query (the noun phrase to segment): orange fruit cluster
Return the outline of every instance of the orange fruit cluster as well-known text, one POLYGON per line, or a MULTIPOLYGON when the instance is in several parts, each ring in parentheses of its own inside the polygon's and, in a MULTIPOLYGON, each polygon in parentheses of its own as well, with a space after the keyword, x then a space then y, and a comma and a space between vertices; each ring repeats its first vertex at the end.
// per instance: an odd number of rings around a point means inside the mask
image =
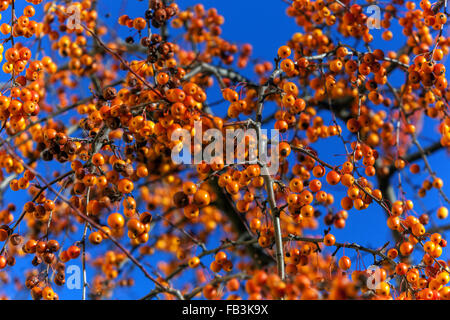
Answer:
POLYGON ((12 21, 0 24, 0 32, 6 37, 0 45, 3 72, 9 79, 0 94, 0 276, 15 273, 19 262, 28 265, 24 285, 33 299, 56 300, 66 281, 66 263, 82 260, 96 270, 83 287, 83 298, 110 298, 136 283, 126 269, 130 262, 152 282, 147 299, 158 295, 167 299, 200 297, 215 299, 450 299, 450 275, 445 228, 436 227, 430 221, 447 219, 450 201, 445 194, 445 178, 433 170, 430 154, 450 147, 449 92, 445 64, 450 42, 444 31, 447 23, 446 2, 422 0, 418 6, 412 1, 396 0, 382 6, 379 20, 365 13, 365 5, 348 1, 294 0, 285 5, 287 19, 293 18, 300 29, 272 52, 273 62, 255 59, 252 45, 224 39, 222 29, 226 19, 215 9, 200 4, 184 9, 181 3, 151 0, 141 13, 114 12, 114 26, 130 35, 113 37, 100 16, 97 1, 55 2, 2 0, 0 6, 1 14, 11 13, 12 21), (370 209, 382 212, 393 240, 384 246, 367 225, 371 248, 337 236, 337 229, 349 229, 355 212, 370 209), (276 129, 282 139, 275 147, 278 170, 268 174, 268 164, 251 160, 261 155, 258 147, 266 137, 261 129, 276 129), (173 152, 185 150, 186 143, 193 159, 216 147, 213 159, 181 164, 173 160, 173 152), (253 129, 258 134, 237 138, 244 149, 233 144, 233 150, 226 149, 226 132, 230 129, 253 129), (423 121, 435 124, 434 144, 426 148, 419 139, 423 121), (325 140, 342 148, 341 157, 334 157, 325 150, 316 150, 316 144, 325 140), (202 133, 210 129, 222 136, 192 144, 200 124, 202 133), (364 267, 363 252, 373 255, 379 282, 372 284, 373 269, 364 267), (373 24, 380 24, 383 47, 374 48, 373 24), (418 208, 422 197, 440 205, 428 211, 418 208), (391 40, 402 41, 402 49, 393 52, 387 42, 391 40), (148 256, 158 260, 154 272, 147 272, 148 256), (24 204, 11 199, 10 195, 26 195, 24 204), (222 110, 214 109, 212 98, 218 96, 222 110), (72 29, 70 12, 76 12, 77 26, 72 29), (397 19, 401 35, 390 25, 397 19), (405 183, 411 184, 413 192, 406 192, 405 183), (174 289, 173 279, 183 284, 174 289), (392 74, 402 74, 404 82, 392 74))

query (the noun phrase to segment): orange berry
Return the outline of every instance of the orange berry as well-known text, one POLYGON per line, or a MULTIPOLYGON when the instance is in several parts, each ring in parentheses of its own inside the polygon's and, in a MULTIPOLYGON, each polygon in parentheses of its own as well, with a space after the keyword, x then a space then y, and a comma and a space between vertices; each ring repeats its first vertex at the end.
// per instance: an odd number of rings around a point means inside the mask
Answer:
POLYGON ((208 192, 204 190, 198 190, 194 195, 194 201, 199 207, 203 207, 209 205, 210 201, 210 196, 208 192))
POLYGON ((145 19, 144 19, 140 17, 139 17, 133 20, 133 27, 138 30, 142 30, 146 27, 146 23, 145 19))
POLYGON ((340 268, 344 270, 348 270, 351 266, 351 261, 349 257, 345 256, 344 256, 339 259, 339 268, 340 268))
POLYGON ((335 185, 339 183, 341 178, 340 174, 333 170, 331 172, 330 170, 326 176, 326 179, 327 183, 331 185, 335 185))
POLYGON ((334 236, 335 235, 333 235, 329 233, 324 237, 324 241, 323 241, 326 246, 333 246, 335 244, 336 240, 334 236))
POLYGON ((133 191, 134 187, 134 185, 132 181, 128 179, 124 178, 119 181, 117 186, 119 191, 125 194, 131 193, 133 191))
POLYGON ((281 46, 278 50, 278 56, 283 59, 284 59, 288 58, 291 54, 291 49, 287 46, 281 46))
POLYGON ((200 263, 200 259, 197 257, 193 257, 188 260, 188 264, 190 268, 196 268, 200 263))
POLYGON ((108 225, 113 229, 118 229, 123 228, 125 224, 125 220, 123 216, 119 213, 113 213, 109 215, 107 221, 108 225))

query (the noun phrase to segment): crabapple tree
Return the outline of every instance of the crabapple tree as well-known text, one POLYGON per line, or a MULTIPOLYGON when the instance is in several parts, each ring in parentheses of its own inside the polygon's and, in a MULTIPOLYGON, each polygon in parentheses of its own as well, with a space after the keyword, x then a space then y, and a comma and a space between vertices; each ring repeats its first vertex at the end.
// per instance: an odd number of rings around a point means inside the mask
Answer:
POLYGON ((136 286, 136 273, 146 278, 144 299, 450 299, 450 279, 446 235, 450 225, 434 221, 447 218, 450 201, 444 191, 445 173, 435 171, 430 156, 450 147, 449 98, 445 61, 449 52, 450 38, 446 38, 447 1, 305 0, 271 1, 270 5, 295 23, 299 32, 280 35, 278 51, 266 53, 272 60, 259 60, 250 43, 237 43, 221 35, 227 18, 207 3, 183 7, 183 1, 161 0, 125 1, 146 8, 139 12, 107 12, 115 20, 106 22, 98 7, 104 0, 57 1, 27 0, 0 0, 2 41, 0 47, 3 80, 0 97, 0 280, 6 284, 14 279, 16 290, 33 299, 56 300, 67 283, 66 268, 81 265, 79 299, 112 299, 128 287, 136 286), (371 246, 353 241, 351 229, 343 239, 336 235, 354 216, 367 209, 382 215, 391 239, 378 238, 369 225, 360 225, 370 238, 371 246), (334 155, 317 145, 324 140, 339 147, 342 154, 334 155), (360 267, 362 255, 373 257, 373 265, 360 267), (397 52, 390 49, 393 34, 402 44, 397 52), (432 211, 422 208, 423 200, 440 204, 432 211), (421 135, 425 122, 435 128, 427 131, 427 141, 421 135), (381 32, 382 38, 375 46, 373 32, 381 32), (182 152, 183 162, 173 156, 182 152))

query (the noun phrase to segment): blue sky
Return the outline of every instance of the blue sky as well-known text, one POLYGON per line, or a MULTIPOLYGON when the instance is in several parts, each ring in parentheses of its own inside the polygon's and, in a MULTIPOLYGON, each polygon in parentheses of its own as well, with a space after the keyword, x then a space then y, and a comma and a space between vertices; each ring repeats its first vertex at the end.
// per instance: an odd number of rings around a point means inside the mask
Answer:
MULTIPOLYGON (((295 23, 294 19, 285 15, 287 4, 280 0, 239 1, 233 0, 205 0, 204 4, 206 8, 215 7, 225 18, 225 23, 222 27, 224 38, 238 44, 251 43, 253 47, 252 57, 258 61, 266 60, 273 61, 278 48, 286 42, 296 32, 302 31, 295 23)), ((358 211, 354 209, 350 211, 345 230, 332 230, 339 242, 356 242, 364 245, 376 247, 382 246, 386 241, 391 240, 391 233, 386 224, 386 216, 382 209, 375 205, 371 205, 368 210, 358 211)), ((141 2, 120 0, 109 1, 99 0, 99 17, 122 37, 133 35, 138 42, 138 36, 127 28, 118 26, 117 17, 125 13, 132 17, 142 16, 146 8, 146 1, 141 2), (106 12, 111 17, 105 17, 106 12)), ((343 146, 338 137, 318 141, 314 146, 323 160, 335 164, 342 162, 343 146)), ((153 286, 139 271, 132 270, 130 274, 135 278, 137 284, 129 289, 117 290, 112 298, 121 299, 127 298, 134 299, 144 296, 153 286)), ((372 30, 374 40, 370 46, 374 49, 397 50, 405 40, 398 26, 393 23, 392 30, 395 38, 388 43, 381 41, 381 30, 372 30)), ((439 206, 445 204, 434 189, 423 200, 423 209, 417 201, 415 209, 419 216, 425 210, 432 210, 431 216, 434 223, 448 223, 448 221, 437 221, 435 211, 439 206)), ((442 150, 429 157, 432 168, 445 182, 450 181, 446 152, 442 150)), ((427 119, 423 130, 419 135, 419 139, 425 147, 438 139, 437 121, 427 119)), ((30 267, 30 258, 19 258, 12 275, 23 278, 23 272, 30 267)), ((27 198, 26 192, 6 193, 6 201, 12 201, 20 207, 27 198)), ((81 290, 70 290, 64 288, 56 290, 62 299, 77 299, 81 297, 81 290)), ((327 187, 326 191, 332 191, 335 196, 335 207, 339 208, 340 199, 346 194, 343 186, 327 187)), ((151 271, 155 266, 155 261, 169 258, 168 254, 158 253, 144 261, 151 271)), ((17 295, 13 292, 12 285, 0 286, 0 290, 17 298, 29 298, 29 294, 17 295)), ((208 94, 209 101, 217 101, 220 97, 220 93, 215 86, 208 94)), ((199 1, 181 0, 177 2, 182 9, 197 3, 199 1)), ((250 79, 256 80, 251 65, 242 72, 250 79)), ((394 74, 390 81, 394 86, 404 79, 402 75, 394 74)), ((220 115, 226 112, 226 105, 222 104, 214 108, 220 115)), ((424 173, 413 177, 420 184, 428 174, 424 173)), ((209 247, 214 247, 221 235, 216 233, 209 247)), ((19 11, 25 4, 25 0, 18 0, 15 4, 19 11)), ((42 165, 38 168, 45 168, 50 172, 55 169, 52 165, 42 165)), ((450 194, 450 184, 444 183, 444 193, 450 194)), ((170 30, 171 39, 176 38, 179 31, 170 30)), ((329 115, 324 114, 325 124, 332 124, 329 115)), ((269 114, 274 107, 269 103, 264 114, 269 114)), ((406 186, 408 198, 412 199, 414 193, 406 186)), ((310 232, 310 234, 320 233, 324 228, 321 224, 318 230, 310 232)), ((89 93, 87 85, 81 87, 80 92, 89 93)), ((94 270, 88 267, 88 277, 92 277, 94 270)), ((3 16, 2 22, 7 21, 9 9, 3 16)), ((93 249, 103 251, 109 244, 104 243, 101 248, 93 249)), ((367 266, 372 258, 367 256, 364 260, 367 266)), ((345 42, 342 36, 333 34, 333 36, 345 42)), ((345 251, 350 257, 354 257, 354 252, 345 251)), ((448 258, 448 250, 444 250, 443 257, 448 258)), ((204 260, 206 266, 212 261, 208 258, 204 260)), ((5 76, 0 75, 0 81, 8 80, 5 76)), ((79 240, 76 233, 72 241, 79 240)), ((353 40, 347 41, 348 44, 354 44, 353 40)), ((190 278, 182 278, 183 283, 190 278)), ((343 255, 341 250, 337 256, 343 255)), ((185 276, 191 277, 192 273, 185 276)), ((392 179, 396 183, 396 178, 392 179)), ((412 147, 411 152, 415 151, 412 147)))

